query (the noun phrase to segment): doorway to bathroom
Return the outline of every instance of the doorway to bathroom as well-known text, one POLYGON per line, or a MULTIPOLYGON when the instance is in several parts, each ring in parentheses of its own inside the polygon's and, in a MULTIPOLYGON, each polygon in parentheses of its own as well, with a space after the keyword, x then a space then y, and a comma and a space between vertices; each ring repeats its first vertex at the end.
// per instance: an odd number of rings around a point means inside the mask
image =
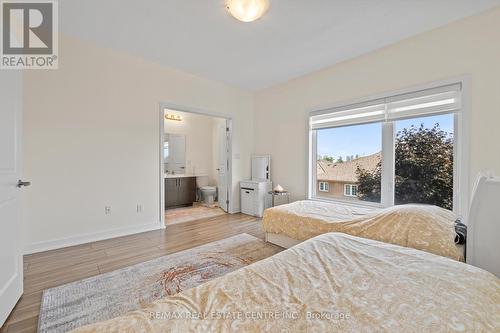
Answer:
POLYGON ((162 104, 160 108, 160 199, 161 215, 165 226, 198 220, 218 217, 229 213, 232 201, 230 195, 231 181, 231 139, 232 135, 231 118, 221 115, 206 112, 162 104))

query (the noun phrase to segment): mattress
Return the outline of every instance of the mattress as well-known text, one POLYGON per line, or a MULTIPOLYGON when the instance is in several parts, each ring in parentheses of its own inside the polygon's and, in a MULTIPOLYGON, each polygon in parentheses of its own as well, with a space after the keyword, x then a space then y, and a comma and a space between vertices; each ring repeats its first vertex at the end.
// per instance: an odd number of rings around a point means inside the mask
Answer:
POLYGON ((401 205, 384 209, 366 208, 316 201, 306 200, 271 208, 265 211, 263 219, 263 227, 266 232, 284 235, 297 240, 302 241, 324 233, 333 232, 339 232, 421 250, 464 262, 464 251, 463 246, 457 246, 454 241, 455 233, 454 224, 456 217, 453 212, 436 206, 426 205, 401 205))
POLYGON ((408 248, 338 233, 328 233, 304 242, 278 254, 176 295, 162 299, 142 309, 117 318, 77 329, 78 333, 107 332, 324 332, 331 331, 352 332, 495 332, 500 326, 500 280, 492 274, 478 268, 447 258, 408 248))

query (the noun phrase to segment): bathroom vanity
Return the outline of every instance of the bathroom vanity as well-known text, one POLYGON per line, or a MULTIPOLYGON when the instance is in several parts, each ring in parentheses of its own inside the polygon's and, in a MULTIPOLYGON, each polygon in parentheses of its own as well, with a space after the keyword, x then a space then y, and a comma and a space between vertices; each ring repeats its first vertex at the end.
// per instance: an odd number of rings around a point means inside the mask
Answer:
POLYGON ((196 200, 196 176, 186 175, 170 175, 165 175, 165 209, 167 209, 192 205, 196 200))

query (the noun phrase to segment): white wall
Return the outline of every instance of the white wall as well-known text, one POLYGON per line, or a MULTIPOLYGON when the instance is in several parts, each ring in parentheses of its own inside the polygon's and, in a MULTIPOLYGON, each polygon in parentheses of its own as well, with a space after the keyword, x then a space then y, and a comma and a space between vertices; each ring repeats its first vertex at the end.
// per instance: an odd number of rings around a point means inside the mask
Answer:
POLYGON ((293 199, 304 199, 307 194, 307 121, 309 112, 349 100, 393 91, 417 85, 464 75, 470 75, 470 182, 480 170, 488 169, 500 174, 500 156, 498 152, 500 115, 500 8, 449 25, 326 69, 256 93, 255 154, 271 153, 272 157, 272 173, 274 183, 279 183, 292 192, 293 199))
POLYGON ((27 251, 34 251, 114 235, 159 227, 160 214, 159 199, 159 103, 164 102, 231 116, 234 124, 233 157, 233 193, 235 201, 234 212, 239 210, 238 184, 240 179, 249 177, 253 137, 253 95, 234 88, 167 68, 127 55, 72 38, 60 36, 60 65, 57 71, 25 71, 23 80, 24 100, 24 177, 34 184, 26 190, 25 218, 27 251), (112 207, 112 213, 105 216, 103 208, 108 205, 112 207), (136 211, 137 204, 142 204, 145 208, 140 215, 136 211))

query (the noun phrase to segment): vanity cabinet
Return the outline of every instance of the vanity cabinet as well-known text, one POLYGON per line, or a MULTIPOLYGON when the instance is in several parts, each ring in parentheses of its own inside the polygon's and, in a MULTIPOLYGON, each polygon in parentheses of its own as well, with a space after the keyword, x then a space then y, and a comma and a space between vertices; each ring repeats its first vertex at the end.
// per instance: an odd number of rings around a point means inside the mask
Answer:
POLYGON ((165 209, 192 205, 196 200, 196 177, 180 177, 176 178, 165 178, 165 209))
POLYGON ((169 179, 165 179, 165 208, 173 207, 177 206, 179 201, 178 198, 178 179, 180 178, 167 178, 169 179))

